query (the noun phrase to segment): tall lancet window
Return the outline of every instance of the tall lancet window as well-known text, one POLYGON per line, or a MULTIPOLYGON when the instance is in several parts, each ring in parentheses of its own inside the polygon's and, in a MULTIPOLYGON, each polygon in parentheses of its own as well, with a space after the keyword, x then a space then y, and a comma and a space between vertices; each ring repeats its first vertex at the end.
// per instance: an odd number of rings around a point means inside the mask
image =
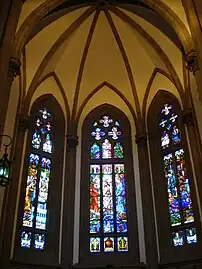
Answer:
POLYGON ((48 207, 48 203, 49 183, 51 178, 52 162, 52 156, 54 149, 54 131, 53 119, 51 113, 45 108, 40 108, 36 114, 35 127, 32 134, 31 145, 31 150, 28 159, 28 170, 26 180, 26 189, 24 209, 22 229, 21 236, 21 247, 28 248, 33 248, 37 250, 43 250, 45 246, 47 238, 48 214, 49 214, 48 207))
POLYGON ((90 252, 123 252, 128 251, 128 221, 126 191, 127 193, 127 179, 125 174, 124 157, 124 148, 122 139, 123 133, 119 121, 114 120, 109 115, 105 115, 93 123, 91 135, 91 145, 89 155, 90 155, 89 180, 89 234, 90 238, 89 243, 89 248, 90 252))
POLYGON ((148 111, 148 133, 150 148, 151 163, 153 186, 156 214, 159 250, 161 262, 171 262, 182 261, 189 258, 196 259, 201 255, 200 244, 200 217, 198 209, 196 192, 188 148, 186 128, 182 111, 180 104, 175 96, 166 91, 160 90, 153 99, 148 111))
MULTIPOLYGON (((29 119, 29 128, 27 134, 27 142, 24 160, 22 164, 23 167, 21 193, 19 201, 19 209, 18 220, 16 230, 16 239, 14 253, 14 260, 24 263, 41 264, 49 265, 58 263, 61 217, 61 200, 63 172, 65 133, 65 122, 63 112, 58 102, 50 93, 42 96, 35 101, 31 109, 29 119)), ((21 141, 16 141, 22 145, 24 137, 21 137, 21 141)))
POLYGON ((124 263, 124 259, 128 258, 126 263, 130 263, 136 259, 138 255, 133 251, 138 249, 138 244, 133 248, 137 231, 134 192, 132 166, 130 131, 128 121, 124 114, 110 105, 104 105, 95 110, 86 118, 83 129, 82 162, 81 203, 81 225, 82 235, 80 249, 80 258, 85 260, 87 256, 91 257, 89 260, 94 263, 105 263, 118 262, 124 263), (105 259, 100 258, 105 254, 105 259), (114 259, 120 255, 118 260, 114 259))
POLYGON ((197 242, 196 230, 194 222, 194 213, 192 203, 190 183, 189 175, 188 175, 184 149, 182 144, 182 140, 180 128, 178 121, 179 121, 179 115, 175 111, 171 103, 165 103, 162 108, 159 112, 159 131, 161 147, 162 158, 164 166, 164 173, 165 179, 167 183, 168 205, 169 214, 170 218, 170 224, 172 228, 172 232, 173 246, 178 247, 182 246, 186 244, 196 244, 197 242))

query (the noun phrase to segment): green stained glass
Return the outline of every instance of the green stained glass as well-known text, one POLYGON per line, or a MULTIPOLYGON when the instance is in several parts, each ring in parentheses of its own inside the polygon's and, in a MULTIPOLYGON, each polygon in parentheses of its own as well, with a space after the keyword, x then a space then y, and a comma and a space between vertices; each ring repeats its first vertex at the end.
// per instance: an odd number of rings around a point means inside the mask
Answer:
POLYGON ((120 142, 117 142, 114 147, 114 158, 119 159, 123 158, 123 148, 120 142))

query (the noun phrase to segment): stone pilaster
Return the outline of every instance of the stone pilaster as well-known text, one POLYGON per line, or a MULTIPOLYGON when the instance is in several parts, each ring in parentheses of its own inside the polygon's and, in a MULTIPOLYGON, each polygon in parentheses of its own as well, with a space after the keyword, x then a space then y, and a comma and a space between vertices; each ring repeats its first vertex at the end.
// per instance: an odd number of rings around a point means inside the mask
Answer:
POLYGON ((202 157, 201 144, 199 132, 198 132, 194 118, 194 115, 192 109, 191 110, 190 108, 183 111, 183 122, 186 127, 187 127, 188 137, 189 137, 190 149, 193 162, 192 163, 193 167, 191 168, 194 169, 197 183, 198 187, 196 186, 199 192, 201 208, 202 208, 202 187, 201 189, 202 183, 201 175, 202 157))
POLYGON ((64 200, 63 219, 63 224, 62 247, 62 251, 61 262, 62 268, 67 268, 72 264, 73 260, 73 247, 74 225, 74 211, 75 193, 76 161, 76 153, 78 142, 78 136, 73 134, 69 134, 66 136, 67 142, 66 167, 65 174, 64 190, 65 190, 64 200))
POLYGON ((149 158, 147 140, 147 132, 138 132, 135 137, 138 149, 139 166, 140 176, 141 189, 142 201, 143 211, 144 227, 145 235, 146 257, 148 266, 153 269, 157 268, 158 260, 157 249, 156 234, 154 216, 154 208, 152 196, 151 175, 150 173, 149 158))

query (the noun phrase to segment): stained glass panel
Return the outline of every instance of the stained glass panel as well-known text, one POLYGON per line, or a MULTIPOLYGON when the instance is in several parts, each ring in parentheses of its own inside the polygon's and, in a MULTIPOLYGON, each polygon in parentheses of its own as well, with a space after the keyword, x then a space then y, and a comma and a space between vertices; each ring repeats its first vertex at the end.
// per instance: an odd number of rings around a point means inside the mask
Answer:
POLYGON ((21 247, 26 248, 30 248, 31 246, 31 232, 29 232, 23 231, 21 234, 21 247))
POLYGON ((43 151, 45 152, 52 153, 52 140, 50 134, 48 134, 45 136, 45 140, 43 144, 43 151))
POLYGON ((173 154, 169 154, 165 156, 164 157, 164 169, 165 177, 168 183, 168 196, 169 210, 171 222, 172 227, 173 226, 180 225, 181 223, 180 208, 180 204, 176 186, 177 186, 174 168, 173 154))
POLYGON ((123 148, 120 142, 117 142, 114 147, 114 158, 118 159, 122 159, 123 157, 123 148))
POLYGON ((39 149, 41 145, 41 139, 42 141, 40 133, 36 130, 33 135, 32 138, 32 147, 36 149, 39 149))
POLYGON ((98 237, 91 237, 90 240, 90 252, 100 252, 100 238, 98 237))
POLYGON ((97 128, 91 133, 92 137, 93 137, 97 140, 100 140, 104 135, 105 137, 105 132, 103 132, 101 128, 97 128))
POLYGON ((180 131, 178 127, 178 116, 173 110, 173 109, 172 105, 166 104, 165 104, 163 109, 161 111, 159 123, 160 129, 161 127, 161 147, 164 149, 177 144, 181 142, 180 131))
POLYGON ((118 237, 117 240, 117 248, 119 252, 123 252, 128 251, 128 237, 118 237))
POLYGON ((30 154, 29 161, 28 175, 27 179, 27 183, 25 199, 24 213, 23 220, 23 226, 29 227, 33 227, 33 222, 35 206, 36 193, 37 183, 37 177, 39 160, 39 156, 34 154, 30 154))
POLYGON ((112 152, 112 147, 110 141, 107 139, 105 139, 102 145, 102 158, 105 159, 110 159, 112 157, 112 153, 111 150, 112 152))
POLYGON ((26 190, 24 210, 23 219, 23 226, 29 227, 30 231, 23 231, 21 234, 21 247, 31 247, 37 250, 42 250, 44 249, 46 237, 45 234, 36 233, 35 229, 46 231, 47 227, 47 222, 48 212, 47 205, 48 199, 49 185, 51 173, 51 155, 53 152, 53 136, 52 117, 48 110, 45 108, 38 111, 38 115, 35 122, 35 129, 32 135, 31 141, 32 151, 29 156, 28 175, 26 179, 26 190), (43 157, 44 151, 50 158, 43 157))
POLYGON ((179 148, 181 141, 181 134, 178 121, 178 116, 175 112, 173 106, 167 102, 161 110, 159 117, 159 125, 161 145, 163 155, 164 167, 164 173, 167 184, 168 199, 170 219, 173 232, 172 235, 173 246, 177 247, 182 246, 186 244, 191 244, 196 242, 196 228, 186 229, 186 224, 194 222, 194 215, 192 206, 191 193, 188 175, 187 174, 186 165, 184 155, 184 150, 179 148), (181 230, 177 230, 179 225, 181 230), (170 153, 168 155, 168 149, 170 153))
POLYGON ((183 246, 184 244, 184 232, 182 231, 176 231, 178 232, 173 232, 172 234, 173 242, 173 246, 177 247, 179 246, 183 246))
POLYGON ((197 242, 197 240, 196 229, 194 228, 190 229, 186 229, 186 239, 188 244, 196 244, 197 242))
POLYGON ((92 142, 90 150, 90 156, 89 195, 89 205, 90 209, 89 218, 89 249, 91 253, 103 251, 108 253, 116 251, 117 252, 121 252, 128 251, 128 238, 127 234, 128 230, 127 217, 126 192, 126 181, 125 177, 124 164, 116 163, 119 159, 124 159, 124 149, 122 141, 122 135, 123 133, 120 127, 120 123, 106 115, 99 120, 93 123, 92 130, 90 134, 90 138, 92 142))
POLYGON ((35 234, 35 238, 34 247, 36 250, 43 250, 45 245, 45 235, 43 234, 35 234))
POLYGON ((99 144, 98 146, 95 142, 91 147, 90 151, 91 157, 91 159, 100 159, 100 149, 99 144))
POLYGON ((184 155, 184 151, 185 150, 181 149, 175 152, 175 153, 177 172, 177 176, 179 183, 179 187, 181 202, 182 209, 183 213, 184 223, 194 222, 194 216, 192 208, 191 194, 190 189, 189 181, 187 177, 187 173, 185 165, 184 155))
POLYGON ((112 237, 105 237, 104 240, 104 252, 114 252, 114 238, 112 237))

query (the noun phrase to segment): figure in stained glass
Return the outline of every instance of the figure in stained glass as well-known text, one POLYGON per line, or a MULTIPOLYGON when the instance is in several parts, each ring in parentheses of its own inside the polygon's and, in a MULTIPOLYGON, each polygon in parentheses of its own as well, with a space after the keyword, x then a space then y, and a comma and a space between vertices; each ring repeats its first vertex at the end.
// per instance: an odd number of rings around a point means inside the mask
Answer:
POLYGON ((123 154, 124 150, 122 142, 122 133, 119 122, 110 118, 107 114, 98 121, 94 122, 90 136, 97 141, 91 145, 90 152, 91 159, 90 164, 90 175, 89 182, 90 180, 89 188, 90 192, 89 199, 89 224, 90 252, 100 252, 101 250, 100 246, 104 247, 104 252, 112 252, 116 251, 119 252, 128 251, 127 222, 126 193, 126 184, 124 172, 124 164, 114 163, 115 160, 124 158, 123 154), (110 232, 110 237, 103 237, 108 235, 110 232), (117 245, 113 245, 115 241, 117 245))
POLYGON ((170 143, 170 139, 168 133, 165 131, 164 130, 161 138, 161 144, 162 148, 164 148, 168 147, 170 143))
POLYGON ((43 144, 43 151, 45 152, 52 153, 52 145, 53 145, 50 134, 48 133, 46 136, 45 142, 43 144))
POLYGON ((114 158, 120 159, 123 158, 123 148, 120 142, 117 142, 114 147, 114 158))
POLYGON ((178 115, 174 111, 173 106, 167 103, 161 111, 158 124, 160 129, 161 137, 161 146, 163 155, 164 167, 164 174, 167 181, 168 205, 170 218, 170 222, 172 227, 173 232, 172 234, 173 246, 177 247, 182 246, 186 243, 188 243, 188 239, 185 239, 186 235, 186 229, 183 227, 188 223, 194 222, 194 216, 192 207, 191 194, 190 186, 185 163, 184 156, 184 149, 176 149, 178 144, 180 145, 181 141, 181 135, 178 123, 178 115), (178 228, 179 224, 181 228, 180 232, 178 228), (169 150, 170 154, 165 152, 169 150))
POLYGON ((98 146, 95 142, 91 147, 90 151, 91 157, 91 159, 100 159, 100 149, 99 144, 98 146))
POLYGON ((41 233, 42 234, 36 233, 35 229, 46 231, 47 227, 48 208, 47 207, 49 186, 51 171, 51 159, 43 157, 44 152, 51 158, 53 143, 52 139, 53 135, 52 121, 52 117, 48 110, 45 108, 38 110, 35 125, 35 129, 32 135, 31 143, 32 145, 32 151, 35 153, 30 153, 29 157, 29 161, 28 174, 26 180, 26 191, 24 208, 23 221, 23 226, 29 227, 28 231, 22 233, 21 238, 21 246, 26 248, 26 244, 33 248, 37 250, 43 250, 45 246, 45 242, 46 238, 45 234, 41 233), (42 141, 43 143, 42 148, 41 145, 42 141))
POLYGON ((36 149, 39 149, 41 145, 41 136, 39 132, 37 131, 35 131, 32 137, 32 147, 36 149))
POLYGON ((111 144, 109 140, 107 139, 105 139, 102 145, 102 158, 105 159, 110 159, 112 156, 111 148, 111 144))
POLYGON ((173 126, 172 135, 172 140, 174 144, 178 144, 180 141, 179 129, 178 129, 176 125, 173 126))

